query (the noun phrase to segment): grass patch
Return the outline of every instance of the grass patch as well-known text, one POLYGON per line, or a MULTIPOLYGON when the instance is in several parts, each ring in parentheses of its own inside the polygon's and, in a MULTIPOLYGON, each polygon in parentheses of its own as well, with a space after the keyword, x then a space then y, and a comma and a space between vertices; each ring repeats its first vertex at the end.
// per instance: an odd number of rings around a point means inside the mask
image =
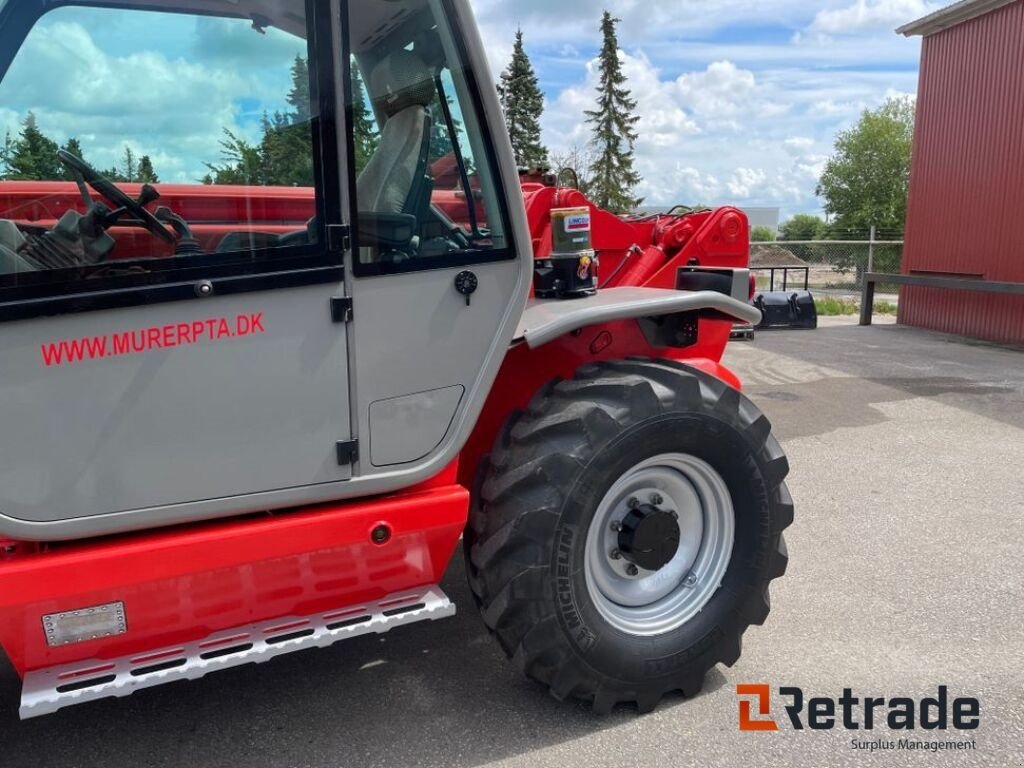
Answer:
MULTIPOLYGON (((847 299, 828 297, 816 297, 815 302, 817 306, 819 316, 849 316, 859 314, 860 310, 860 304, 851 299, 847 299)), ((883 301, 874 303, 874 314, 883 315, 896 315, 898 309, 896 305, 883 301)))
POLYGON ((827 297, 824 297, 815 299, 819 316, 840 316, 853 315, 859 312, 858 306, 852 301, 827 297))

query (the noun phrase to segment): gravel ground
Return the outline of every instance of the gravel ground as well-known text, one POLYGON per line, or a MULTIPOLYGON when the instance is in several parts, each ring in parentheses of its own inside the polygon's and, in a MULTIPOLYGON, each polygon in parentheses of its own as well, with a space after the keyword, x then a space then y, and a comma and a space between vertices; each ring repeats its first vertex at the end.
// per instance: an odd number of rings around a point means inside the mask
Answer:
MULTIPOLYGON (((727 361, 747 383, 748 392, 771 417, 793 465, 790 486, 797 505, 797 521, 788 535, 791 572, 773 588, 773 612, 767 625, 749 632, 740 664, 711 673, 704 694, 692 701, 668 700, 655 714, 641 718, 626 708, 599 719, 577 704, 559 704, 513 670, 481 627, 466 587, 461 562, 454 562, 444 586, 460 607, 458 617, 243 668, 19 724, 16 711, 20 683, 7 665, 0 661, 0 726, 3 768, 19 766, 246 766, 589 766, 1023 766, 1024 762, 1024 606, 1022 582, 1024 571, 1024 353, 885 324, 864 330, 843 320, 828 320, 818 332, 778 332, 731 346, 727 361), (795 731, 785 725, 776 733, 737 732, 737 683, 800 686, 808 696, 838 696, 849 687, 859 696, 929 696, 939 686, 981 700, 981 722, 972 751, 933 753, 854 750, 851 740, 894 739, 893 731, 795 731)), ((916 731, 910 737, 935 739, 935 732, 916 731)))

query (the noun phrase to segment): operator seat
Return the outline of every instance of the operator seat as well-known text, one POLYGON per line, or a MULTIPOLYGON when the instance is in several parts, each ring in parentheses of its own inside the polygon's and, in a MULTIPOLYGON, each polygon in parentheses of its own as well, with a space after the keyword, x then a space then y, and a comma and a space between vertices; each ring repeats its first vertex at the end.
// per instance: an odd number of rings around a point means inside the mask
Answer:
POLYGON ((431 119, 428 109, 436 94, 432 71, 415 53, 402 49, 391 54, 379 62, 370 75, 370 89, 376 107, 388 117, 381 130, 379 145, 357 180, 357 201, 359 210, 367 212, 412 214, 422 225, 429 210, 433 183, 428 171, 428 164, 431 133, 431 119))

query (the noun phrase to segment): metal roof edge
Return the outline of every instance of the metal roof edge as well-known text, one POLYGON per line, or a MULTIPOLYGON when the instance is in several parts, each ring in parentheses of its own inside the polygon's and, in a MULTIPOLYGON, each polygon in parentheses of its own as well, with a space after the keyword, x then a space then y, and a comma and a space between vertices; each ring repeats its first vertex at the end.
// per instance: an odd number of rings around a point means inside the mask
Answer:
POLYGON ((961 0, 952 5, 934 12, 922 18, 897 28, 896 33, 909 37, 918 35, 927 36, 940 32, 996 10, 1002 7, 1019 1, 1017 0, 961 0))

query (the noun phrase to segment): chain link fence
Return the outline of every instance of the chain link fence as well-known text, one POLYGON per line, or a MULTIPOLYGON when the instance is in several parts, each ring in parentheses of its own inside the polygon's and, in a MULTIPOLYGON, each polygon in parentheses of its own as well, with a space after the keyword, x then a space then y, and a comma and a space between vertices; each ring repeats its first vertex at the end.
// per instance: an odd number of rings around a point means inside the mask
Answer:
MULTIPOLYGON (((775 290, 783 290, 784 281, 786 289, 803 289, 805 269, 810 290, 820 295, 830 295, 840 299, 859 299, 863 285, 863 275, 869 271, 879 273, 900 273, 904 245, 901 233, 874 233, 863 233, 861 238, 825 240, 762 242, 751 244, 751 267, 758 270, 758 288, 765 291, 771 287, 771 268, 775 269, 775 290)), ((875 295, 878 301, 898 302, 898 290, 896 286, 879 284, 875 295)))

